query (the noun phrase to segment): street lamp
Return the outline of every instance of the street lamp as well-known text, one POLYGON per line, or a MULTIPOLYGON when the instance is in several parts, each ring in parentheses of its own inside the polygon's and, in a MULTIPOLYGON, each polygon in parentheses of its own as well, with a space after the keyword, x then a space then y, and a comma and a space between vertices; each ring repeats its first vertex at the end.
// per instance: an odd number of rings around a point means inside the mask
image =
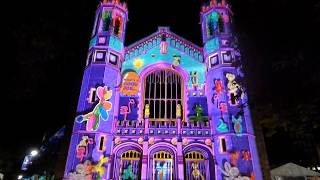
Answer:
POLYGON ((38 151, 36 150, 32 150, 30 154, 32 157, 37 156, 38 155, 38 151))
POLYGON ((19 175, 18 178, 19 180, 23 178, 23 175, 19 175))

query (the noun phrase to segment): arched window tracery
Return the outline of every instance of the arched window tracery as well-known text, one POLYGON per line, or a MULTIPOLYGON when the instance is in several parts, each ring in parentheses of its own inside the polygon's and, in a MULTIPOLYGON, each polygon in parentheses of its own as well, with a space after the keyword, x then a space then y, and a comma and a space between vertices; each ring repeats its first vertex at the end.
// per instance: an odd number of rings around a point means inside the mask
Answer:
MULTIPOLYGON (((175 72, 171 70, 167 69, 159 69, 149 73, 146 77, 144 83, 144 108, 147 103, 150 111, 149 120, 152 121, 175 121, 177 117, 176 118, 176 113, 177 105, 180 104, 183 110, 183 95, 182 91, 183 83, 181 76, 175 72)), ((183 115, 181 118, 183 119, 183 115)))

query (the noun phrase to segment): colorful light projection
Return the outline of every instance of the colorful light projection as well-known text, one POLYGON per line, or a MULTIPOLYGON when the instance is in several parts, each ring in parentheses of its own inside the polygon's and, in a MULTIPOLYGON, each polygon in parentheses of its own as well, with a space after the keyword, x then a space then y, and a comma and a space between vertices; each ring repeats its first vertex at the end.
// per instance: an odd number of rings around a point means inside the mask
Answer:
POLYGON ((237 83, 235 79, 237 77, 234 74, 230 73, 226 73, 226 77, 228 81, 227 85, 228 89, 229 103, 231 106, 234 106, 239 104, 240 98, 243 99, 244 97, 244 95, 242 87, 237 83))
POLYGON ((95 171, 93 172, 96 172, 98 176, 97 175, 97 180, 102 180, 102 178, 106 171, 106 169, 103 165, 108 162, 108 157, 104 157, 102 154, 100 157, 100 159, 97 165, 95 165, 93 170, 95 171))
POLYGON ((109 31, 112 20, 112 12, 110 11, 104 11, 102 14, 102 22, 103 22, 102 26, 102 30, 106 32, 107 31, 109 31))
POLYGON ((87 160, 83 163, 81 163, 76 166, 75 171, 76 172, 69 172, 67 178, 69 180, 90 180, 92 179, 94 166, 92 164, 90 160, 87 160))
POLYGON ((150 114, 150 108, 149 104, 145 104, 145 108, 144 113, 145 118, 148 118, 150 114))
POLYGON ((162 41, 160 44, 160 51, 162 54, 166 54, 167 53, 168 45, 166 41, 162 41))
POLYGON ((136 105, 136 100, 134 98, 130 98, 128 104, 129 105, 122 105, 120 108, 120 114, 123 115, 124 115, 124 119, 122 120, 127 120, 128 113, 129 115, 131 112, 131 106, 136 106, 137 104, 136 105))
POLYGON ((192 85, 195 89, 196 90, 199 84, 199 80, 197 71, 193 71, 195 72, 190 72, 191 81, 192 85))
POLYGON ((114 11, 113 16, 114 21, 113 22, 113 31, 114 35, 115 35, 119 38, 123 37, 122 36, 122 33, 123 19, 120 13, 121 12, 114 11))
POLYGON ((216 30, 217 32, 218 24, 219 14, 216 12, 215 11, 211 12, 207 17, 206 15, 206 25, 207 35, 207 39, 211 38, 211 37, 215 36, 216 30))
POLYGON ((234 129, 235 133, 239 136, 241 136, 243 130, 242 126, 241 122, 242 124, 242 118, 240 114, 237 119, 233 114, 232 116, 232 121, 234 124, 234 129))
POLYGON ((136 175, 133 173, 132 164, 129 164, 127 168, 125 169, 124 169, 123 173, 122 178, 126 180, 129 179, 135 179, 136 175))
POLYGON ((123 44, 117 37, 111 36, 110 35, 109 45, 111 48, 117 51, 121 51, 123 46, 123 44))
POLYGON ((138 70, 143 67, 144 63, 145 62, 141 59, 138 58, 134 60, 133 63, 134 68, 138 70))
POLYGON ((177 104, 176 113, 176 117, 178 118, 182 116, 182 112, 181 105, 179 104, 177 104))
MULTIPOLYGON (((174 59, 173 55, 180 56, 180 61, 179 66, 186 70, 188 72, 197 72, 198 76, 198 88, 203 88, 203 87, 205 80, 205 64, 197 60, 193 57, 188 55, 187 53, 183 53, 179 50, 175 48, 168 45, 167 49, 167 53, 163 54, 159 51, 161 51, 160 45, 153 47, 145 51, 145 54, 142 54, 136 57, 135 56, 131 57, 126 57, 126 59, 122 64, 122 73, 129 71, 133 71, 133 70, 139 74, 140 74, 140 72, 144 70, 144 68, 149 66, 155 63, 160 63, 160 62, 173 64, 174 59), (137 68, 136 63, 136 59, 141 59, 143 61, 143 65, 139 68, 137 68)), ((189 89, 193 88, 192 82, 190 77, 190 81, 188 81, 188 87, 189 89)))
POLYGON ((217 131, 221 133, 225 133, 229 131, 227 124, 224 122, 223 118, 219 118, 219 124, 217 128, 217 131))
POLYGON ((194 121, 206 121, 208 120, 208 116, 203 116, 203 109, 200 104, 195 104, 193 109, 196 114, 197 115, 193 115, 189 116, 189 120, 194 121))
POLYGON ((173 55, 173 59, 172 66, 173 69, 180 65, 181 57, 180 55, 173 55))
POLYGON ((214 51, 218 49, 220 45, 219 43, 219 39, 218 38, 214 38, 208 41, 207 42, 204 46, 206 54, 207 53, 209 53, 214 51))
POLYGON ((222 94, 224 92, 224 88, 222 84, 222 81, 219 79, 215 80, 214 79, 215 86, 214 91, 218 94, 222 94))
POLYGON ((230 152, 230 162, 233 166, 237 166, 239 158, 240 158, 240 152, 238 151, 233 151, 235 152, 230 152))
MULTIPOLYGON (((84 78, 89 80, 83 84, 84 94, 91 88, 91 79, 105 82, 120 91, 120 94, 110 100, 116 108, 116 114, 109 112, 110 120, 115 121, 111 123, 101 123, 104 127, 96 127, 96 120, 100 120, 100 116, 94 116, 90 123, 86 120, 88 129, 95 130, 95 147, 91 147, 88 141, 79 143, 79 136, 72 137, 72 147, 73 151, 68 158, 66 173, 73 171, 81 158, 81 163, 87 159, 94 158, 96 162, 87 162, 89 171, 83 173, 83 177, 90 174, 93 179, 109 177, 109 178, 132 179, 140 178, 145 179, 176 179, 184 176, 187 171, 189 178, 198 179, 242 179, 243 175, 249 176, 254 168, 260 180, 259 167, 255 158, 250 160, 250 148, 256 146, 248 140, 253 136, 246 136, 253 133, 246 133, 247 127, 251 126, 250 117, 239 117, 235 112, 238 108, 227 105, 231 102, 235 104, 241 103, 242 90, 235 77, 238 76, 236 67, 231 63, 234 57, 232 33, 219 34, 224 31, 229 30, 225 23, 229 22, 229 8, 215 8, 201 14, 204 39, 204 47, 199 47, 176 35, 165 28, 159 28, 159 32, 145 38, 132 45, 125 48, 122 41, 125 30, 127 11, 118 10, 118 6, 114 6, 110 3, 106 6, 99 6, 97 13, 98 19, 102 16, 105 26, 100 20, 99 33, 103 27, 105 32, 99 35, 97 42, 97 49, 101 45, 105 46, 108 52, 113 53, 119 57, 125 54, 125 59, 117 64, 123 74, 117 74, 118 69, 114 66, 104 66, 105 72, 113 72, 114 78, 102 79, 98 76, 99 67, 89 65, 89 71, 85 73, 84 78), (177 119, 185 113, 189 117, 182 120, 209 121, 208 114, 214 115, 210 123, 200 123, 199 129, 215 129, 214 134, 208 130, 194 131, 192 124, 183 123, 183 127, 175 123, 149 122, 150 110, 155 107, 152 101, 148 102, 151 106, 145 103, 138 103, 143 97, 143 89, 139 86, 144 84, 139 76, 144 77, 156 69, 170 67, 170 71, 178 72, 181 78, 179 90, 185 93, 182 99, 177 100, 166 109, 174 108, 169 114, 175 113, 177 119), (148 156, 152 156, 151 152, 155 153, 159 151, 165 150, 160 143, 168 143, 172 149, 172 159, 153 159, 151 163, 142 159, 136 160, 140 167, 130 164, 122 165, 117 162, 119 158, 112 161, 108 165, 101 162, 97 164, 96 159, 102 154, 112 157, 121 157, 122 150, 134 149, 138 146, 146 145, 148 139, 148 144, 144 150, 148 150, 148 156), (207 151, 209 162, 205 168, 199 161, 193 161, 187 166, 183 165, 185 169, 178 168, 176 158, 187 150, 202 149, 195 144, 195 138, 216 154, 211 154, 207 151), (145 135, 143 128, 131 122, 123 124, 117 122, 123 120, 135 120, 134 115, 141 121, 145 120, 145 126, 150 128, 145 135), (214 169, 212 156, 218 159, 217 166, 223 167, 224 174, 214 169), (108 142, 100 135, 109 133, 111 127, 113 131, 108 142), (227 72, 235 75, 234 79, 225 78, 227 72), (185 151, 178 146, 182 138, 182 145, 189 147, 185 151), (128 142, 126 137, 130 134, 136 134, 128 142), (139 104, 140 111, 136 111, 135 104, 139 104), (105 10, 113 12, 100 15, 105 10), (75 156, 75 149, 79 150, 78 157, 75 156), (130 128, 123 129, 123 125, 130 125, 130 128), (210 100, 211 96, 214 104, 207 104, 210 100), (230 157, 232 150, 238 151, 230 157), (135 78, 130 77, 130 73, 134 73, 135 78), (115 145, 105 149, 110 143, 115 145), (121 83, 114 82, 122 78, 121 83), (163 135, 167 136, 166 140, 162 139, 163 135), (234 86, 235 91, 229 87, 234 86), (162 128, 155 129, 151 126, 162 128), (220 43, 224 47, 220 49, 220 43), (151 151, 151 147, 157 147, 151 151), (229 165, 224 164, 227 160, 229 165), (117 152, 115 148, 120 148, 117 152), (85 150, 89 148, 89 153, 85 150), (247 151, 239 151, 243 149, 247 151)), ((76 125, 73 132, 81 134, 80 138, 88 134, 92 137, 92 132, 85 132, 76 125)), ((83 117, 78 120, 83 123, 83 117)), ((251 153, 257 153, 253 149, 251 153)), ((95 110, 90 113, 94 114, 95 110)))
POLYGON ((156 171, 157 179, 160 179, 165 180, 170 178, 168 177, 172 176, 168 173, 170 173, 170 169, 169 171, 170 168, 171 170, 170 165, 172 163, 165 161, 161 162, 157 162, 156 165, 156 169, 155 167, 156 171), (164 165, 161 165, 162 164, 164 165))
POLYGON ((220 110, 223 114, 224 113, 228 112, 227 103, 223 102, 220 102, 218 106, 219 112, 220 110))
POLYGON ((131 71, 126 73, 125 73, 124 77, 123 75, 122 84, 120 90, 120 92, 124 95, 130 96, 134 96, 138 93, 140 86, 140 78, 138 74, 135 72, 131 71))
POLYGON ((97 95, 99 99, 99 102, 91 112, 87 114, 78 116, 76 118, 76 122, 79 123, 86 122, 86 130, 89 131, 97 131, 98 127, 99 129, 100 120, 107 121, 109 116, 108 113, 111 109, 112 107, 112 103, 109 101, 112 96, 112 90, 108 90, 108 87, 106 86, 102 87, 100 85, 97 89, 97 95))
POLYGON ((76 166, 75 171, 76 172, 72 172, 68 173, 67 179, 70 180, 92 180, 95 173, 96 175, 96 180, 102 180, 105 173, 106 169, 103 165, 108 162, 108 158, 106 157, 100 156, 100 158, 99 162, 95 165, 89 160, 87 160, 83 163, 80 163, 76 166))
POLYGON ((193 171, 192 169, 192 174, 195 179, 199 179, 204 180, 205 178, 202 174, 200 170, 199 169, 199 165, 195 163, 192 163, 192 167, 193 171))
POLYGON ((88 137, 89 136, 82 136, 82 139, 77 146, 76 151, 76 156, 80 161, 81 162, 84 160, 82 159, 88 155, 88 146, 89 144, 93 144, 94 143, 93 139, 88 137))
POLYGON ((215 79, 214 81, 215 85, 213 89, 214 91, 212 98, 212 103, 215 104, 215 103, 217 104, 217 108, 222 112, 227 112, 227 107, 226 103, 220 101, 219 103, 219 96, 224 92, 224 88, 222 84, 222 81, 219 79, 215 79))
POLYGON ((250 177, 245 176, 241 176, 240 173, 239 169, 236 167, 231 167, 230 163, 226 161, 224 164, 224 169, 222 169, 219 165, 218 168, 222 173, 224 177, 225 180, 251 180, 250 177))
POLYGON ((251 155, 249 150, 244 150, 240 151, 242 152, 242 159, 246 161, 252 160, 251 159, 251 155))

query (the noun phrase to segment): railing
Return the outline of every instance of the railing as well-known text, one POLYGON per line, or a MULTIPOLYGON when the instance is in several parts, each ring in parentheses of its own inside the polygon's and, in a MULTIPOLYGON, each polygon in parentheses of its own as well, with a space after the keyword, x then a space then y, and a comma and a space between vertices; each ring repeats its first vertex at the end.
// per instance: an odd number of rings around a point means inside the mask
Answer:
POLYGON ((145 134, 161 136, 175 136, 179 134, 183 136, 210 136, 211 132, 210 127, 210 121, 181 121, 179 118, 175 121, 150 121, 147 117, 142 121, 137 121, 127 120, 117 121, 115 127, 116 131, 115 133, 119 135, 140 136, 145 134))

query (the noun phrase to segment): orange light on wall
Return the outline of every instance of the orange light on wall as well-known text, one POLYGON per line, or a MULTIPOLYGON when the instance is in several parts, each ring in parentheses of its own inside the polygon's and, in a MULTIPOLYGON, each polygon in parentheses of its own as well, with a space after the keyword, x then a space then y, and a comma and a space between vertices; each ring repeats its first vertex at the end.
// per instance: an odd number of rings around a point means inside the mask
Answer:
POLYGON ((127 72, 123 77, 123 78, 120 91, 125 95, 132 96, 136 95, 138 93, 140 85, 140 79, 139 75, 135 72, 127 72))

